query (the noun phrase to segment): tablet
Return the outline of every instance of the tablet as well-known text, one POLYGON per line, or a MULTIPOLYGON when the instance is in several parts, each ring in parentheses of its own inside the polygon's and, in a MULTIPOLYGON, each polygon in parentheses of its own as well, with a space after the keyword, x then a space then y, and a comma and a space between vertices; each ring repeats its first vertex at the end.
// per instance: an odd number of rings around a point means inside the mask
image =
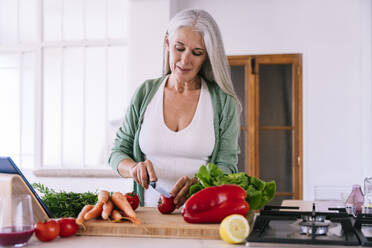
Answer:
POLYGON ((50 212, 41 199, 37 193, 25 177, 21 171, 16 165, 10 157, 0 157, 0 173, 12 174, 16 174, 20 176, 32 193, 35 197, 35 198, 40 204, 49 218, 53 218, 52 214, 50 212))

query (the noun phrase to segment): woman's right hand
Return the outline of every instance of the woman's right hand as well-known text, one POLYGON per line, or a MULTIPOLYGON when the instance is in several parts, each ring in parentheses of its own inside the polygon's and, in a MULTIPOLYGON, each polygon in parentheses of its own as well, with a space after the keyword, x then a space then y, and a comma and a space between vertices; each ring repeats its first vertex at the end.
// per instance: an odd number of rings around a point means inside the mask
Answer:
POLYGON ((137 163, 132 167, 129 169, 129 173, 132 178, 139 184, 140 184, 146 189, 148 189, 148 185, 149 181, 157 181, 157 177, 152 162, 149 160, 145 160, 145 161, 137 163))

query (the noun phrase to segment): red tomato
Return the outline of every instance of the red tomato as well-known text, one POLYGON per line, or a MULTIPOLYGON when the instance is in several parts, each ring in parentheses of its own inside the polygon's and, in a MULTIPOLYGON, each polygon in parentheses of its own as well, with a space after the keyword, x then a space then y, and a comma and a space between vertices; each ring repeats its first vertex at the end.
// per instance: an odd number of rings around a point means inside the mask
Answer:
POLYGON ((174 201, 174 197, 173 196, 169 198, 168 198, 163 195, 161 195, 158 201, 158 210, 163 214, 169 214, 173 212, 175 210, 176 206, 173 201, 174 201))
POLYGON ((50 241, 56 238, 58 235, 60 231, 60 227, 59 223, 54 220, 51 219, 51 220, 43 222, 38 222, 36 226, 35 232, 36 236, 41 242, 50 241))
POLYGON ((60 226, 60 231, 59 235, 62 237, 68 237, 73 235, 77 232, 78 228, 78 226, 74 218, 63 218, 59 220, 58 221, 58 222, 60 226))
POLYGON ((126 193, 125 195, 128 201, 133 209, 134 210, 136 210, 138 208, 140 201, 138 195, 134 192, 130 193, 126 193))

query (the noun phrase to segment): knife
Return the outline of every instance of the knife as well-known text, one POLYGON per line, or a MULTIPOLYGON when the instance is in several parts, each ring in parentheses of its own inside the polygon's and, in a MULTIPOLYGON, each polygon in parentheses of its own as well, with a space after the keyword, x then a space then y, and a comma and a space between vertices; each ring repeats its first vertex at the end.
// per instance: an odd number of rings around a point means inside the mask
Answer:
POLYGON ((155 181, 150 181, 149 184, 153 188, 158 192, 163 195, 167 197, 168 198, 170 198, 172 196, 168 191, 161 187, 162 186, 157 185, 155 181))

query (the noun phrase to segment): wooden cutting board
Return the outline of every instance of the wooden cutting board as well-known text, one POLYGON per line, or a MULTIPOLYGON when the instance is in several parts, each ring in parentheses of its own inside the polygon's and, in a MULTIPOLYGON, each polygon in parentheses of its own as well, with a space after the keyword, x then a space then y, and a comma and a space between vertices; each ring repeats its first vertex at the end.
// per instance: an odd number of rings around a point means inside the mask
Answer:
POLYGON ((80 228, 77 234, 80 235, 105 236, 141 237, 173 238, 202 239, 220 239, 219 234, 219 224, 191 224, 184 221, 180 211, 178 210, 168 215, 164 215, 158 212, 157 208, 145 207, 141 207, 136 210, 137 215, 142 220, 143 225, 138 225, 128 222, 117 223, 101 220, 91 220, 84 223, 86 229, 80 228))

